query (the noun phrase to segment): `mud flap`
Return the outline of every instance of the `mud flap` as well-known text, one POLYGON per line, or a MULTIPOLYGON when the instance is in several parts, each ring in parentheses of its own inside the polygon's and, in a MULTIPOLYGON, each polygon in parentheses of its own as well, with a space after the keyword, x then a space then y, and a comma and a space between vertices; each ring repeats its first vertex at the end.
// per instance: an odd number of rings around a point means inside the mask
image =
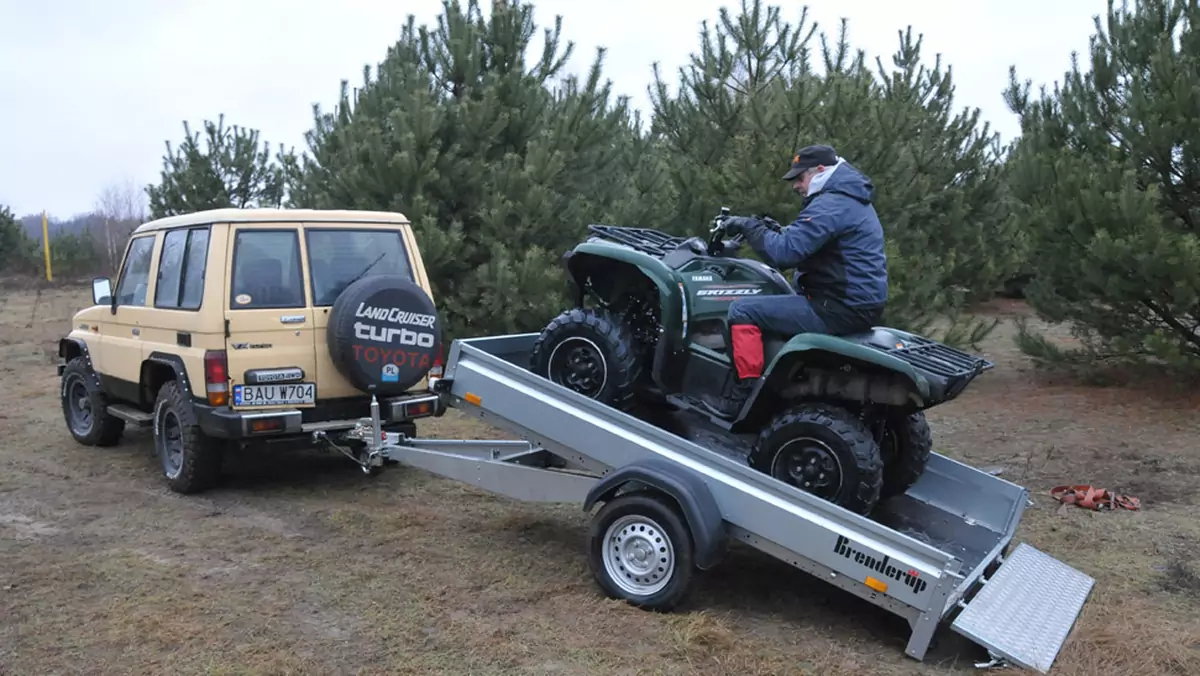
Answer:
POLYGON ((1093 578, 1024 543, 1020 543, 951 624, 953 630, 990 651, 992 655, 1024 668, 1046 673, 1053 664, 1095 583, 1093 578))

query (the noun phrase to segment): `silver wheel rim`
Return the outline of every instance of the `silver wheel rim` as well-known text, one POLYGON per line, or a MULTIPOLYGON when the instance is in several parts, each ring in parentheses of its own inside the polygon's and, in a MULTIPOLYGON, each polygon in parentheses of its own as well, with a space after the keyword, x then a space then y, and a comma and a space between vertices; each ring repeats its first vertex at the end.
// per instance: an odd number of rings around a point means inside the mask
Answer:
POLYGON ((602 558, 608 576, 624 592, 633 596, 647 596, 661 591, 672 579, 675 565, 673 545, 663 528, 653 520, 641 515, 628 515, 615 520, 606 531, 602 558))

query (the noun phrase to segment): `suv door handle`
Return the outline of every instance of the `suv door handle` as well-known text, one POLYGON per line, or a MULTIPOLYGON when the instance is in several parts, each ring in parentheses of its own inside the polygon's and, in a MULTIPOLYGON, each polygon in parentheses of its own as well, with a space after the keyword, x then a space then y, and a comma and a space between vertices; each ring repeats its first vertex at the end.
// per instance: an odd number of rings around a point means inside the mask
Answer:
POLYGON ((280 317, 281 323, 286 324, 300 324, 306 322, 306 317, 303 315, 284 315, 280 317))

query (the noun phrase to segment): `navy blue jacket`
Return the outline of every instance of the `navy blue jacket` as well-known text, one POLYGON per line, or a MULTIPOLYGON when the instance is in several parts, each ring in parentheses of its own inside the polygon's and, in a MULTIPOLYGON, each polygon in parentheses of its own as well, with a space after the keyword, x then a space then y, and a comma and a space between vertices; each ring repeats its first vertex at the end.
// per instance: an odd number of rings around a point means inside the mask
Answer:
POLYGON ((888 299, 888 281, 883 229, 873 206, 874 187, 869 178, 845 161, 833 168, 824 184, 807 198, 802 211, 790 225, 778 233, 764 227, 746 229, 746 242, 767 262, 780 269, 794 268, 803 275, 804 290, 814 298, 833 298, 848 306, 861 308, 882 307, 888 299))

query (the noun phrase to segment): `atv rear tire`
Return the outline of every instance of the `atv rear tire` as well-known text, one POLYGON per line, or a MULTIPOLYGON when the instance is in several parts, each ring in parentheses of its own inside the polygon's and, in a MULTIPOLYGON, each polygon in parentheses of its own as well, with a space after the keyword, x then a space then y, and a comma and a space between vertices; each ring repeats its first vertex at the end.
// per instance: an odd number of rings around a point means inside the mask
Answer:
POLYGON ((887 420, 881 449, 884 462, 883 484, 881 500, 905 493, 922 474, 932 451, 932 432, 923 412, 919 412, 902 416, 893 415, 887 420))
POLYGON ((797 405, 775 416, 759 436, 749 458, 750 465, 757 470, 860 514, 868 514, 878 502, 883 478, 883 465, 879 446, 869 430, 856 415, 847 410, 830 404, 805 402, 797 405))
POLYGON ((562 313, 547 325, 533 346, 529 367, 531 371, 557 384, 616 408, 626 410, 635 403, 634 387, 640 375, 641 366, 632 332, 612 312, 597 308, 573 308, 562 313))

